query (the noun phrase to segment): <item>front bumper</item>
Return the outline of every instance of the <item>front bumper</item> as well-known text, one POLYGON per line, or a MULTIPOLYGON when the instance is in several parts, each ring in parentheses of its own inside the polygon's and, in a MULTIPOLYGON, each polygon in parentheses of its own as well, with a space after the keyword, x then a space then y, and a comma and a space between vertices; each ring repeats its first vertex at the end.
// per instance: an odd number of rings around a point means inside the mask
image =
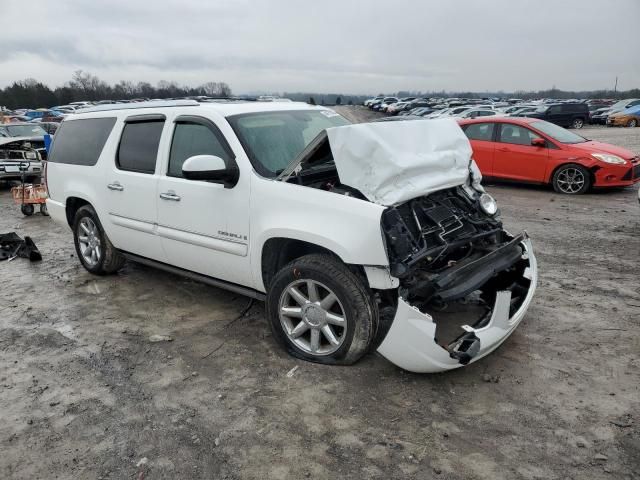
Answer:
MULTIPOLYGON (((408 371, 419 373, 438 372, 458 368, 464 365, 457 359, 452 357, 448 350, 436 343, 436 324, 431 316, 423 313, 399 297, 397 311, 389 331, 377 351, 394 364, 408 371)), ((508 290, 498 291, 489 324, 477 329, 465 326, 463 330, 479 339, 479 348, 469 363, 475 362, 493 351, 501 345, 517 327, 525 315, 535 292, 537 281, 537 265, 530 240, 526 237, 521 243, 525 251, 524 256, 529 263, 523 274, 531 283, 525 298, 518 310, 509 319, 511 292, 508 290)))
POLYGON ((640 157, 635 157, 628 165, 608 165, 597 170, 594 175, 594 187, 621 187, 634 185, 635 183, 640 182, 640 157))

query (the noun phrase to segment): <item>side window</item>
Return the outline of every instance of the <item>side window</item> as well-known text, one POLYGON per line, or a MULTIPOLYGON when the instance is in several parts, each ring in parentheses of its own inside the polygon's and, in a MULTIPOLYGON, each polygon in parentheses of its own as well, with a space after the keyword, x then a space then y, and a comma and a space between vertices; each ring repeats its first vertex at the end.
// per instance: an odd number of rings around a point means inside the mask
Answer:
POLYGON ((213 155, 222 158, 227 164, 230 160, 231 156, 228 149, 223 143, 222 134, 213 130, 212 128, 204 124, 187 121, 178 121, 175 126, 169 160, 167 175, 174 177, 182 177, 182 165, 187 158, 197 155, 213 155))
POLYGON ((492 141, 494 129, 495 124, 491 123, 479 123, 468 125, 464 132, 469 139, 473 140, 492 141))
POLYGON ((499 140, 500 142, 513 144, 530 146, 533 139, 540 138, 537 134, 526 128, 511 124, 503 124, 500 131, 499 140))
POLYGON ((640 100, 635 100, 635 101, 628 103, 630 104, 626 107, 628 108, 633 106, 640 105, 640 100))
POLYGON ((116 122, 116 118, 95 118, 68 120, 62 122, 56 134, 48 160, 50 162, 89 166, 96 164, 104 146, 116 122))
POLYGON ((558 114, 562 112, 561 107, 560 105, 550 106, 547 113, 550 114, 558 114))
POLYGON ((164 125, 164 120, 154 120, 144 121, 126 122, 121 137, 116 160, 117 167, 121 170, 151 174, 155 173, 155 168, 159 144, 160 139, 164 125))

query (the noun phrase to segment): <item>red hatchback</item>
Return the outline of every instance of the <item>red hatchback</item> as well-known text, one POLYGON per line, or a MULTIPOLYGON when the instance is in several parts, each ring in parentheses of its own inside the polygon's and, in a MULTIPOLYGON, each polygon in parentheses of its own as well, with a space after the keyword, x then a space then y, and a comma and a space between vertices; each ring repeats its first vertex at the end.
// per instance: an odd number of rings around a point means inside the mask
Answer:
POLYGON ((475 160, 483 175, 489 178, 546 184, 551 184, 557 192, 568 194, 583 194, 592 187, 618 187, 632 185, 640 180, 640 157, 630 151, 613 145, 589 140, 554 124, 542 120, 531 118, 502 117, 489 119, 484 117, 475 119, 463 120, 459 122, 471 144, 475 160))

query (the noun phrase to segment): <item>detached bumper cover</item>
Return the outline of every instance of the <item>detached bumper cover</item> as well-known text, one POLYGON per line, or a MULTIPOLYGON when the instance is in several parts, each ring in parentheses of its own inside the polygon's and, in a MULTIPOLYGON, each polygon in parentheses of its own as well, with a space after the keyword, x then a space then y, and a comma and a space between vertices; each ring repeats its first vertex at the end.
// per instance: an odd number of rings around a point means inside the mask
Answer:
MULTIPOLYGON (((394 320, 384 340, 377 351, 394 364, 406 370, 419 373, 438 372, 458 368, 467 363, 451 357, 449 351, 435 343, 436 325, 431 316, 423 313, 400 298, 394 320)), ((486 326, 476 329, 471 328, 466 331, 473 334, 479 340, 474 347, 478 349, 469 363, 475 362, 493 351, 504 342, 517 327, 524 317, 534 295, 537 283, 537 265, 530 240, 526 238, 521 243, 524 248, 529 264, 524 273, 525 277, 531 281, 529 290, 520 308, 509 319, 511 292, 507 290, 498 292, 490 321, 486 326)))

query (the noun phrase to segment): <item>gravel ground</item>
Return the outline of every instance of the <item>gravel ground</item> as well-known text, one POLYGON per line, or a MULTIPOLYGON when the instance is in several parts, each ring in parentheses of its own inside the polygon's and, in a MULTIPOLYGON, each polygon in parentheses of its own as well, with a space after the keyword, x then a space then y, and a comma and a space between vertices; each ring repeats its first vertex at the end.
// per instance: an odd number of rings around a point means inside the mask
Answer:
MULTIPOLYGON (((0 264, 3 291, 0 312, 0 476, 5 479, 161 479, 213 478, 220 479, 366 479, 640 479, 640 284, 638 277, 640 210, 633 188, 568 198, 544 188, 489 185, 488 189, 500 201, 506 227, 513 232, 526 228, 533 240, 540 266, 539 290, 522 325, 495 353, 472 365, 446 374, 418 375, 404 372, 373 353, 353 367, 329 367, 301 362, 284 354, 271 338, 261 303, 249 306, 246 298, 131 263, 117 276, 97 277, 84 272, 75 256, 70 231, 37 214, 25 219, 11 202, 7 187, 0 188, 0 231, 32 236, 44 256, 42 262, 32 264, 22 258, 0 264)), ((640 129, 583 129, 588 136, 638 148, 640 129)), ((370 112, 345 106, 341 109, 359 120, 370 112)))

